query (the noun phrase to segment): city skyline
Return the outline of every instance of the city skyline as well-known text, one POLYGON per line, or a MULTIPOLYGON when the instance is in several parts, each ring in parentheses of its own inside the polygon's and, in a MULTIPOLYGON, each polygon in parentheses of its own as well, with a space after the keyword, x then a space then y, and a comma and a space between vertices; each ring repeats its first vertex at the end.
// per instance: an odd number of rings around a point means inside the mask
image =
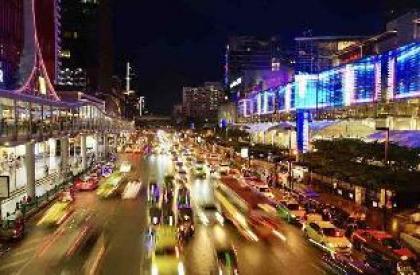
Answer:
MULTIPOLYGON (((265 37, 276 35, 288 46, 292 46, 294 37, 301 36, 304 31, 311 29, 313 35, 372 35, 382 31, 391 7, 399 8, 396 1, 383 1, 380 5, 369 1, 353 1, 350 7, 345 7, 336 1, 315 1, 309 0, 296 3, 281 3, 273 1, 239 1, 235 2, 217 1, 203 1, 196 3, 189 1, 175 1, 156 3, 144 3, 133 1, 117 1, 114 8, 116 36, 116 46, 119 63, 131 59, 138 74, 138 93, 145 96, 152 111, 168 113, 173 104, 181 101, 182 86, 195 85, 207 81, 223 81, 223 67, 225 47, 229 36, 238 35, 253 35, 265 37), (261 16, 265 20, 254 20, 261 16), (340 24, 331 24, 331 22, 340 22, 340 24), (166 94, 162 101, 161 94, 166 94)), ((405 7, 413 7, 415 1, 405 1, 405 7)), ((123 75, 123 64, 118 64, 118 74, 123 75)))

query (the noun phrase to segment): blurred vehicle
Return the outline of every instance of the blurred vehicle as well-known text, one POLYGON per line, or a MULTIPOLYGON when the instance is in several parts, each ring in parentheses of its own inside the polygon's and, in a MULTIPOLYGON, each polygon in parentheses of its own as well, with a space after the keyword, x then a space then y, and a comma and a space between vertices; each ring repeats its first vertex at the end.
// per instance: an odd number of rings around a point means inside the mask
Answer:
POLYGON ((322 264, 330 273, 340 275, 347 275, 368 274, 380 274, 379 271, 370 266, 368 263, 358 260, 354 259, 353 257, 341 254, 326 253, 322 256, 321 261, 322 264))
POLYGON ((121 174, 119 173, 114 173, 104 181, 99 187, 96 192, 99 197, 103 199, 106 199, 111 197, 115 195, 121 184, 122 178, 121 174))
POLYGON ((182 186, 178 189, 177 202, 177 207, 178 209, 185 208, 191 208, 190 192, 187 187, 183 186, 182 186))
POLYGON ((120 166, 120 172, 123 173, 127 173, 131 171, 131 166, 130 162, 126 161, 123 161, 120 166))
POLYGON ((369 228, 365 220, 361 220, 356 218, 351 217, 350 216, 342 228, 344 228, 346 237, 351 238, 352 234, 357 230, 362 229, 367 229, 369 228))
POLYGON ((343 232, 328 221, 308 220, 304 228, 304 233, 305 237, 319 246, 324 250, 329 252, 342 253, 350 254, 352 247, 352 245, 349 240, 345 237, 343 232))
POLYGON ((294 223, 296 222, 301 223, 303 220, 306 214, 305 210, 301 208, 299 204, 296 201, 292 200, 285 203, 279 203, 277 207, 277 211, 280 217, 286 220, 290 223, 294 223))
POLYGON ((204 161, 200 160, 199 160, 195 163, 193 171, 193 175, 198 178, 206 178, 207 174, 206 175, 205 165, 204 161))
POLYGON ((237 255, 235 248, 233 246, 229 247, 220 247, 216 248, 214 254, 216 265, 216 270, 215 270, 210 274, 217 275, 215 274, 226 275, 235 275, 239 274, 238 266, 237 255))
POLYGON ((224 224, 224 219, 220 212, 215 204, 206 204, 201 206, 200 211, 198 215, 201 221, 204 225, 211 225, 219 223, 222 225, 224 224))
POLYGON ((230 168, 230 162, 228 162, 224 161, 219 164, 219 168, 218 168, 220 175, 224 176, 228 175, 230 168))
POLYGON ((276 218, 265 211, 259 210, 252 210, 248 218, 248 222, 253 232, 255 232, 260 238, 268 240, 272 237, 276 237, 282 240, 286 240, 285 236, 280 232, 279 224, 276 218))
POLYGON ((186 240, 193 236, 195 230, 193 216, 193 212, 191 208, 184 208, 178 210, 178 230, 179 238, 182 240, 186 240))
POLYGON ((379 274, 390 275, 418 275, 418 265, 416 268, 417 262, 413 259, 409 259, 405 257, 397 258, 399 257, 390 256, 373 250, 365 253, 365 259, 366 263, 378 270, 379 274))
POLYGON ((160 189, 156 181, 154 180, 150 180, 148 186, 148 191, 147 196, 148 202, 153 203, 158 203, 160 198, 160 189))
POLYGON ((75 180, 74 185, 75 189, 79 191, 89 191, 94 190, 99 187, 98 186, 99 181, 97 177, 85 176, 86 177, 81 177, 75 180))
POLYGON ((382 231, 371 229, 359 229, 354 232, 351 237, 354 247, 366 253, 369 253, 374 251, 385 255, 391 257, 398 258, 396 259, 403 258, 412 259, 416 260, 416 256, 411 250, 406 247, 399 241, 393 238, 389 233, 382 231))
POLYGON ((54 226, 62 224, 66 218, 68 218, 74 210, 71 201, 57 201, 50 207, 38 222, 37 225, 42 226, 54 226))
POLYGON ((181 256, 176 235, 176 229, 173 227, 164 226, 160 226, 156 229, 155 238, 155 242, 154 249, 152 253, 152 257, 151 272, 152 275, 165 274, 172 274, 184 275, 185 273, 184 265, 181 256))
MULTIPOLYGON (((57 231, 55 232, 53 237, 46 240, 44 245, 41 250, 37 253, 37 257, 44 260, 40 262, 48 262, 52 265, 56 265, 58 268, 63 269, 69 264, 73 257, 79 254, 86 246, 91 241, 96 240, 99 235, 100 231, 93 214, 89 211, 83 210, 75 211, 73 215, 61 225, 57 231)), ((48 268, 43 265, 43 268, 48 268)))
POLYGON ((157 207, 152 207, 149 209, 149 213, 150 223, 153 225, 159 225, 161 223, 162 213, 161 209, 157 207))
POLYGON ((0 240, 5 241, 9 241, 22 239, 24 235, 25 229, 25 224, 22 215, 10 215, 1 221, 0 234, 0 240))
POLYGON ((139 181, 132 181, 128 182, 122 194, 122 199, 135 199, 138 195, 139 192, 141 188, 141 182, 139 181))

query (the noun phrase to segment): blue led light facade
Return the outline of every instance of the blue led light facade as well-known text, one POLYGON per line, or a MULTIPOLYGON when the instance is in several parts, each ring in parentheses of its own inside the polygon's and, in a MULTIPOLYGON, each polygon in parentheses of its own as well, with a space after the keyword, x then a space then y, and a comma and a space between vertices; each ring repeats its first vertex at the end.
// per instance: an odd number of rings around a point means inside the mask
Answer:
POLYGON ((395 86, 394 93, 396 97, 404 97, 409 96, 412 94, 420 94, 420 44, 418 43, 416 44, 410 44, 398 49, 394 52, 390 52, 390 57, 394 56, 396 61, 395 64, 395 86))
POLYGON ((366 102, 374 100, 375 92, 375 73, 374 66, 375 58, 367 58, 356 62, 353 67, 354 69, 354 102, 366 102))
POLYGON ((295 75, 295 81, 286 85, 257 92, 252 92, 248 98, 251 105, 248 112, 255 114, 265 114, 272 113, 276 110, 289 112, 298 109, 308 109, 349 106, 382 100, 384 95, 389 100, 401 98, 410 98, 420 96, 420 43, 413 43, 379 55, 369 57, 313 75, 303 74, 295 75))
POLYGON ((343 72, 341 68, 337 68, 339 69, 334 69, 323 72, 319 74, 318 83, 318 107, 338 107, 343 105, 343 72))

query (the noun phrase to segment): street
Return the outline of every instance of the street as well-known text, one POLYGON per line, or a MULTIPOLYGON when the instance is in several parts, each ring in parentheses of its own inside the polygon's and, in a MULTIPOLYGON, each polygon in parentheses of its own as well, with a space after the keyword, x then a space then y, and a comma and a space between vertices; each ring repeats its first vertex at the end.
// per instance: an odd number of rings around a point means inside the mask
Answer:
MULTIPOLYGON (((144 158, 140 155, 121 155, 121 160, 129 160, 134 166, 128 177, 135 179, 140 178, 143 184, 140 197, 134 200, 123 200, 116 198, 109 200, 99 200, 94 192, 77 193, 75 203, 75 215, 82 211, 88 210, 95 214, 96 221, 103 230, 106 242, 105 251, 96 270, 101 274, 141 274, 146 267, 143 266, 144 252, 144 234, 147 224, 146 220, 145 185, 151 177, 156 178, 161 183, 166 173, 172 169, 172 162, 168 156, 162 155, 144 158)), ((239 268, 242 274, 258 274, 264 266, 264 274, 286 274, 294 271, 300 274, 322 274, 319 258, 321 254, 316 248, 311 246, 302 236, 301 230, 285 223, 284 230, 287 240, 284 242, 280 240, 268 243, 262 241, 252 242, 243 238, 231 224, 208 226, 199 223, 194 237, 187 246, 185 250, 186 268, 187 274, 208 274, 215 263, 213 257, 214 245, 221 243, 232 243, 238 252, 239 268)), ((84 268, 85 261, 75 259, 62 266, 56 266, 60 263, 60 247, 66 246, 66 235, 57 235, 58 230, 39 228, 36 224, 37 217, 27 225, 27 231, 24 240, 12 247, 11 251, 0 259, 0 274, 46 274, 50 272, 59 273, 58 269, 65 267, 67 274, 79 274, 84 268), (54 251, 55 257, 48 258, 48 265, 44 262, 45 258, 38 255, 46 249, 54 251), (52 238, 54 242, 48 246, 52 238)), ((214 180, 192 180, 190 187, 195 207, 203 203, 210 203, 214 200, 212 184, 214 180)), ((89 254, 89 251, 82 251, 78 257, 89 254)))

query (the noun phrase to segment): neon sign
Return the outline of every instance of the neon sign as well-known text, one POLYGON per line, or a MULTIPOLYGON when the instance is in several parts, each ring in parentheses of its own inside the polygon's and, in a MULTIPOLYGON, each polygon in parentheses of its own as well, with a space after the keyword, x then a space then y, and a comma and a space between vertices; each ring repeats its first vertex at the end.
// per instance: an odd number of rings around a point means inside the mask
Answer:
POLYGON ((241 84, 242 83, 242 79, 241 77, 237 79, 230 84, 230 88, 233 88, 241 84))

